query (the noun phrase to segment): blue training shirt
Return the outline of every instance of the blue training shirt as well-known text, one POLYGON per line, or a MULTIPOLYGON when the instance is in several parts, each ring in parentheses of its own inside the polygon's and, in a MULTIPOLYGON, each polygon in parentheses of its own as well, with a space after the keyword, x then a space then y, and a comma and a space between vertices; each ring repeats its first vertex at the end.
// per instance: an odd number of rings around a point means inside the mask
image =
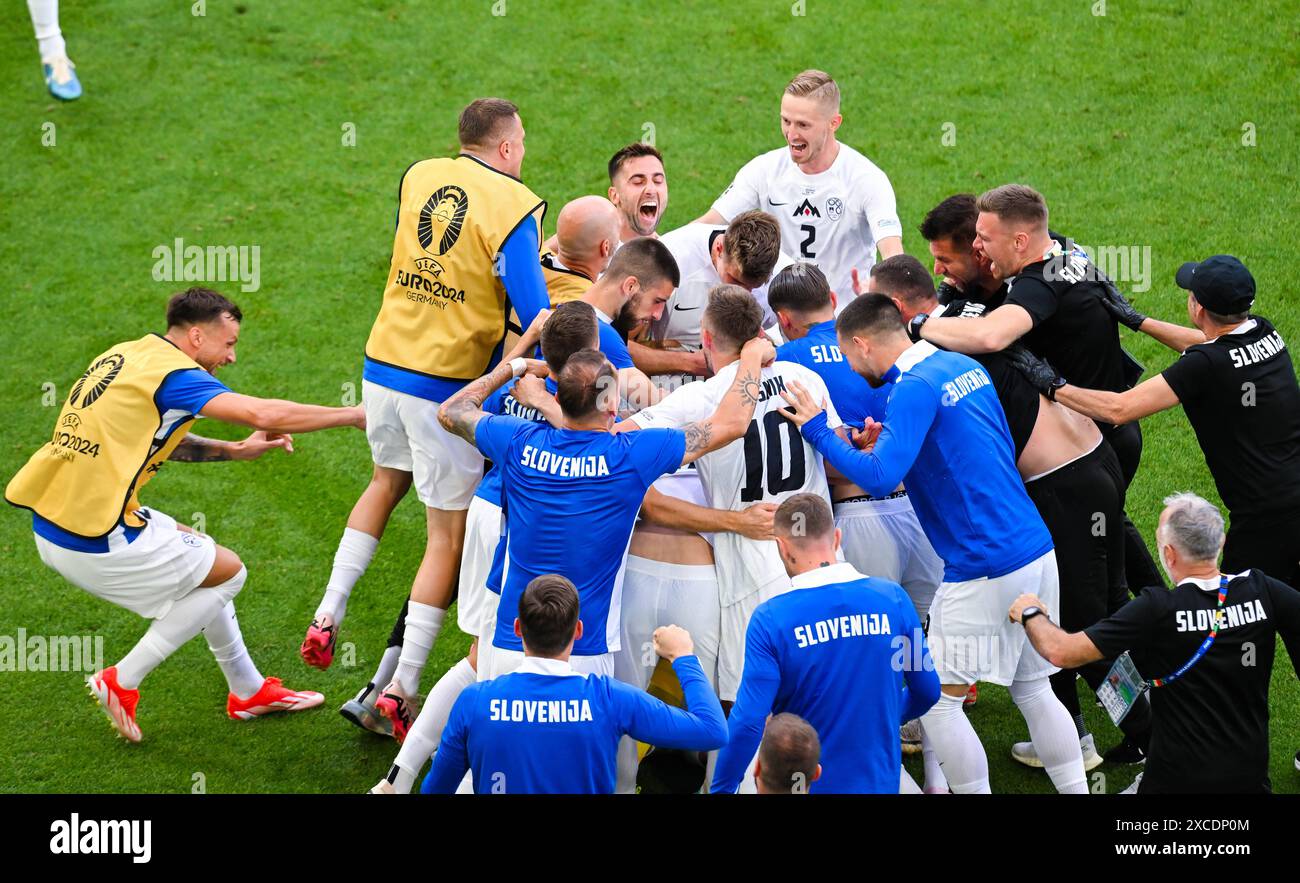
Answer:
POLYGON ((898 793, 901 774, 900 724, 923 714, 939 698, 940 686, 914 605, 899 584, 863 575, 846 563, 838 563, 793 577, 794 589, 760 604, 747 627, 743 675, 729 721, 729 741, 719 755, 711 791, 715 793, 734 793, 760 743, 767 715, 788 712, 804 718, 817 731, 821 745, 822 778, 806 786, 809 793, 898 793))
MULTIPOLYGON (((529 422, 546 423, 546 418, 540 411, 523 405, 509 394, 517 380, 513 378, 484 401, 482 410, 491 415, 509 415, 529 422)), ((501 472, 494 461, 481 480, 475 495, 499 508, 501 504, 501 472)), ((556 393, 557 387, 554 378, 545 379, 545 387, 552 396, 556 393)))
POLYGON ((1014 447, 996 391, 982 365, 965 355, 940 350, 924 340, 905 350, 883 380, 892 387, 886 403, 881 434, 872 452, 861 452, 842 440, 828 427, 824 411, 803 426, 803 435, 836 469, 872 496, 885 496, 904 481, 920 525, 945 566, 944 581, 953 582, 997 577, 1017 570, 1054 549, 1051 537, 1026 491, 1015 464, 1014 447))
POLYGON ((777 349, 776 360, 796 362, 817 373, 825 383, 836 411, 843 422, 860 428, 864 425, 867 416, 874 416, 879 412, 872 407, 882 407, 886 392, 883 388, 878 390, 871 387, 866 380, 855 372, 839 348, 834 318, 812 326, 804 337, 788 341, 777 349))
MULTIPOLYGON (((154 397, 161 420, 171 423, 172 428, 195 415, 216 395, 231 391, 227 386, 206 370, 199 368, 192 368, 173 372, 164 379, 154 397), (167 412, 175 412, 168 419, 167 412)), ((33 512, 33 532, 56 545, 76 551, 100 553, 109 551, 109 536, 118 531, 129 543, 144 529, 126 526, 120 522, 109 534, 95 538, 86 538, 65 530, 33 512)), ((158 431, 165 432, 166 426, 160 426, 158 431)), ((165 435, 170 436, 171 432, 166 430, 165 435)))
POLYGON ((618 650, 623 564, 635 520, 646 491, 655 480, 680 468, 685 452, 685 433, 675 429, 658 429, 616 434, 599 431, 558 429, 507 415, 481 417, 476 427, 476 446, 502 470, 503 509, 506 525, 505 567, 493 646, 509 649, 523 649, 512 628, 522 591, 534 577, 551 573, 563 574, 575 584, 579 594, 584 633, 573 649, 574 656, 598 655, 618 650))
MULTIPOLYGON (((526 329, 541 310, 549 307, 549 296, 540 266, 538 234, 535 223, 521 223, 509 235, 499 251, 502 282, 506 291, 505 315, 510 315, 512 306, 526 329)), ((471 381, 435 377, 376 361, 366 357, 363 366, 363 379, 397 391, 435 402, 444 402, 471 381)), ((493 352, 484 373, 490 372, 501 359, 506 327, 502 324, 502 340, 493 352)))
MULTIPOLYGON (((674 708, 636 688, 606 676, 579 674, 561 660, 527 657, 516 672, 471 685, 462 692, 454 704, 422 793, 454 794, 467 769, 472 771, 475 793, 536 794, 540 793, 611 794, 615 790, 617 745, 623 735, 661 747, 705 751, 721 747, 727 741, 727 724, 718 701, 695 655, 674 659, 673 666, 685 694, 687 709, 674 708)), ((897 751, 897 727, 893 736, 897 751)))

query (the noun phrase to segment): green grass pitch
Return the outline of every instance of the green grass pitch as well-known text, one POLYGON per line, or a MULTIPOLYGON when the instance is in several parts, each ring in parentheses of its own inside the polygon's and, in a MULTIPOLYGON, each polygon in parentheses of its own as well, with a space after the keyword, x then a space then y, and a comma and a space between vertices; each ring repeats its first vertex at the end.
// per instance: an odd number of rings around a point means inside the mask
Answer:
MULTIPOLYGON (((189 2, 64 2, 61 22, 87 94, 66 106, 46 95, 24 4, 0 6, 0 340, 0 471, 7 480, 49 431, 57 409, 42 401, 48 383, 60 402, 94 353, 162 326, 163 301, 178 285, 153 280, 153 248, 174 242, 260 247, 260 290, 224 285, 246 312, 238 362, 222 375, 238 391, 335 405, 360 378, 362 348, 378 305, 390 253, 397 181, 409 162, 454 151, 456 113, 473 97, 502 94, 520 104, 528 134, 524 178, 556 210, 572 197, 606 190, 605 161, 617 147, 651 134, 666 156, 671 196, 665 231, 701 215, 744 161, 779 144, 779 91, 804 67, 828 69, 844 90, 842 139, 877 161, 894 182, 908 252, 928 257, 915 225, 942 196, 1018 180, 1046 193, 1055 228, 1086 244, 1150 247, 1152 289, 1136 297, 1138 307, 1165 320, 1186 321, 1172 275, 1179 262, 1225 251, 1242 256, 1259 281, 1258 307, 1290 339, 1300 338, 1300 315, 1284 253, 1297 217, 1296 19, 1277 3, 1227 5, 1203 0, 1099 0, 830 3, 826 0, 632 3, 613 0, 208 2, 201 17, 189 2)), ((251 792, 360 792, 378 780, 396 751, 394 744, 351 727, 334 710, 368 678, 423 549, 423 515, 412 497, 397 510, 372 567, 355 592, 340 642, 355 642, 355 664, 321 673, 303 666, 295 652, 325 583, 343 523, 371 468, 361 433, 339 430, 298 438, 296 454, 250 463, 172 464, 146 489, 145 502, 205 530, 241 555, 251 574, 238 606, 247 642, 264 673, 327 694, 325 709, 246 724, 224 718, 225 684, 201 640, 191 642, 146 680, 138 718, 146 739, 134 747, 114 738, 75 673, 0 672, 0 791, 251 792)), ((0 521, 0 633, 103 635, 109 661, 127 651, 146 624, 77 590, 39 563, 26 513, 7 509, 0 521)), ((1129 498, 1130 514, 1149 537, 1164 494, 1185 488, 1218 499, 1182 411, 1147 419, 1144 465, 1129 498)), ((1047 777, 1010 761, 1009 743, 1027 736, 1005 691, 987 686, 971 716, 988 749, 994 791, 1050 792, 1047 777)), ((1277 792, 1300 792, 1291 757, 1300 745, 1300 688, 1280 647, 1272 687, 1272 779, 1277 792)), ((425 689, 465 651, 468 643, 449 617, 424 678, 425 689)), ((1124 331, 1125 345, 1154 371, 1174 358, 1153 341, 1124 331)), ((1119 738, 1095 707, 1085 702, 1101 750, 1119 738)), ((1099 768, 1111 793, 1128 785, 1134 770, 1099 768)), ((232 439, 242 431, 205 422, 202 433, 232 439)))

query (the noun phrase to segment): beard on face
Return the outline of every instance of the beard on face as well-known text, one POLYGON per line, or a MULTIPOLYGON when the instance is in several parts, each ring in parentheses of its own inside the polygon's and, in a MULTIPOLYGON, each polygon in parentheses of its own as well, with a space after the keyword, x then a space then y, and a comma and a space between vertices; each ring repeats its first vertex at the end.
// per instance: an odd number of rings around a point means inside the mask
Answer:
POLYGON ((633 304, 637 298, 631 298, 613 319, 612 326, 626 344, 631 333, 640 323, 634 316, 633 304))

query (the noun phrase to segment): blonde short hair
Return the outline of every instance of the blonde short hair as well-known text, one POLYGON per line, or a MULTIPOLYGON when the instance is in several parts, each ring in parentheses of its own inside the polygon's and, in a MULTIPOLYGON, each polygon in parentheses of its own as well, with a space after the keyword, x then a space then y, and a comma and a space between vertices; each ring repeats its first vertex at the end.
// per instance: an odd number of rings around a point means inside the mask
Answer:
POLYGON ((785 93, 798 97, 809 98, 828 108, 834 113, 839 111, 840 103, 840 91, 835 81, 824 71, 810 69, 802 72, 793 78, 785 89, 785 93))

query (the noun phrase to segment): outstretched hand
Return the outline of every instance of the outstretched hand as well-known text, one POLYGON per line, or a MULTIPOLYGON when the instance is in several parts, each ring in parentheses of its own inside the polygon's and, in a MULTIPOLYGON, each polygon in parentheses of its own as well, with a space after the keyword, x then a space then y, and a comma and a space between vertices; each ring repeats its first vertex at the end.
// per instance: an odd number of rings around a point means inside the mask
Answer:
POLYGON ((799 427, 803 427, 807 422, 826 409, 827 404, 824 400, 819 406, 804 386, 796 381, 791 381, 788 391, 781 392, 783 397, 791 407, 779 409, 779 413, 799 427))
POLYGON ((252 433, 242 441, 235 444, 235 456, 231 459, 253 460, 258 458, 268 451, 276 449, 282 449, 288 454, 292 454, 294 449, 292 435, 285 433, 273 433, 259 430, 252 433))
POLYGON ((1008 348, 1004 352, 1012 366, 1022 373, 1038 392, 1054 400, 1054 392, 1066 383, 1049 363, 1038 357, 1020 344, 1008 348))
POLYGON ((1103 307, 1120 323, 1137 332, 1148 317, 1135 309, 1131 304, 1119 291, 1112 281, 1107 280, 1099 289, 1099 298, 1103 307))

